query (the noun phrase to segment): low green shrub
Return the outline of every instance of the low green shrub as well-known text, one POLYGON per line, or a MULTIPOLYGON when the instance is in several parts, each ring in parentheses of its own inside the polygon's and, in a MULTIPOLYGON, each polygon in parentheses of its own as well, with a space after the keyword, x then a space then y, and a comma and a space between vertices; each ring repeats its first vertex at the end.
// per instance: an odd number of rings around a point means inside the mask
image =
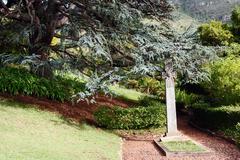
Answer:
POLYGON ((222 105, 228 105, 238 103, 240 103, 240 58, 234 57, 230 57, 225 59, 217 61, 209 66, 210 70, 210 81, 207 81, 201 84, 207 91, 209 93, 208 98, 212 101, 216 101, 212 103, 214 103, 222 105))
POLYGON ((158 103, 160 103, 158 102, 162 100, 157 98, 160 98, 158 97, 148 96, 144 96, 140 98, 138 102, 139 107, 140 106, 144 106, 147 107, 156 105, 158 103))
POLYGON ((212 21, 209 23, 204 24, 199 27, 198 31, 200 35, 200 39, 201 39, 203 44, 207 45, 211 45, 215 46, 220 45, 230 45, 228 44, 232 41, 233 37, 232 33, 227 29, 225 27, 222 23, 223 22, 217 21, 212 21))
POLYGON ((240 121, 236 126, 237 131, 240 133, 240 121))
POLYGON ((212 129, 219 129, 227 127, 235 126, 239 121, 240 123, 240 105, 235 105, 216 107, 211 107, 209 104, 205 103, 200 103, 193 105, 191 108, 193 115, 192 117, 194 121, 198 123, 199 125, 212 129))
POLYGON ((229 47, 227 48, 225 52, 226 52, 226 56, 233 56, 240 57, 240 44, 238 43, 231 43, 229 47))
POLYGON ((236 141, 238 146, 240 147, 240 123, 236 124, 238 125, 231 127, 233 126, 231 126, 227 128, 222 128, 221 130, 224 134, 225 136, 230 137, 236 141))
POLYGON ((50 99, 62 101, 66 101, 70 100, 72 95, 83 90, 85 86, 84 83, 78 81, 73 79, 67 79, 60 76, 56 76, 52 79, 48 79, 41 77, 35 76, 37 75, 32 74, 25 69, 21 68, 7 67, 1 67, 0 70, 0 92, 5 93, 9 93, 13 95, 21 94, 26 95, 28 95, 40 97, 45 97, 50 99))
POLYGON ((113 108, 103 107, 98 110, 94 113, 95 118, 99 126, 104 127, 108 129, 143 129, 150 128, 165 127, 166 125, 166 119, 165 106, 160 103, 156 103, 152 106, 144 107, 138 106, 140 107, 127 108, 123 108, 116 106, 113 108))
POLYGON ((177 104, 182 104, 185 106, 183 107, 188 107, 195 103, 201 99, 201 97, 195 94, 191 93, 187 93, 186 91, 178 89, 176 89, 176 100, 177 104))
POLYGON ((234 11, 233 9, 231 19, 232 21, 232 27, 234 34, 239 35, 240 31, 240 6, 238 5, 239 6, 235 6, 234 11))
POLYGON ((236 134, 237 132, 236 137, 239 148, 240 146, 240 121, 236 126, 236 134))
POLYGON ((235 140, 238 144, 240 147, 240 103, 239 105, 235 105, 216 107, 212 107, 207 103, 200 103, 196 104, 191 107, 192 113, 192 119, 194 122, 202 127, 206 128, 222 133, 226 136, 231 138, 235 140))

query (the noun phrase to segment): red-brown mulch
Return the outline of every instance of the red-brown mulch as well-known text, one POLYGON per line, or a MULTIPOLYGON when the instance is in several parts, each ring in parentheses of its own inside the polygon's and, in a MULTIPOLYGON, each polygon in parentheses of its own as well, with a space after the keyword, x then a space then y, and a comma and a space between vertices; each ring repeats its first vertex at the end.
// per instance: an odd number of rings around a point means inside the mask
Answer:
POLYGON ((6 98, 10 99, 27 104, 35 105, 38 109, 45 110, 58 113, 64 117, 65 118, 69 118, 78 122, 86 122, 92 124, 96 124, 94 119, 93 114, 100 106, 106 106, 110 107, 115 106, 120 106, 124 108, 125 108, 131 105, 135 104, 131 102, 127 102, 121 99, 114 98, 110 98, 103 96, 97 96, 96 101, 98 103, 90 104, 89 104, 85 101, 81 101, 77 104, 73 104, 70 102, 66 102, 62 103, 57 101, 50 100, 45 98, 38 98, 29 96, 25 96, 21 95, 12 96, 8 94, 0 94, 0 96, 6 98))
POLYGON ((159 150, 153 142, 154 141, 139 141, 125 140, 123 144, 123 160, 240 160, 240 149, 235 145, 234 145, 223 139, 216 137, 210 135, 200 131, 188 125, 188 121, 187 117, 181 115, 178 119, 178 126, 180 131, 185 135, 202 144, 208 148, 212 151, 212 153, 206 156, 207 155, 198 156, 200 155, 183 156, 179 156, 170 158, 165 157, 159 150))

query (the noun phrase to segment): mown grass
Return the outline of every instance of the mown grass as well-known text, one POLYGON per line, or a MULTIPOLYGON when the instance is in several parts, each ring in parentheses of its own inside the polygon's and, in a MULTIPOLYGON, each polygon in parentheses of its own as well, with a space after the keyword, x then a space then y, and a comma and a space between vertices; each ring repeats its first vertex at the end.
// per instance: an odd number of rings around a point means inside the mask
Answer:
POLYGON ((162 144, 170 151, 173 152, 203 152, 206 150, 204 149, 200 146, 196 144, 190 140, 186 140, 188 141, 175 141, 159 142, 162 144))
POLYGON ((115 135, 90 126, 85 124, 78 124, 66 122, 65 120, 58 115, 51 113, 37 110, 31 106, 5 100, 1 98, 0 101, 0 156, 0 160, 99 160, 104 159, 115 160, 120 159, 120 146, 121 142, 119 137, 115 135))
POLYGON ((124 99, 128 101, 137 102, 143 97, 147 96, 147 94, 142 93, 132 89, 129 89, 123 88, 117 85, 113 85, 115 86, 111 86, 109 87, 111 91, 112 91, 119 97, 124 99))

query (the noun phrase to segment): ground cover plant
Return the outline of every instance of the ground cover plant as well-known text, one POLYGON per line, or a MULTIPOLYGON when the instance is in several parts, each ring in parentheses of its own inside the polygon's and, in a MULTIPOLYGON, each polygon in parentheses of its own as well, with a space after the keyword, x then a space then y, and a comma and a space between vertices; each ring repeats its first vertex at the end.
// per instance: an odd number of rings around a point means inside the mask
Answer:
POLYGON ((0 70, 0 92, 3 93, 9 93, 13 95, 21 94, 26 95, 49 98, 49 99, 63 101, 70 101, 72 96, 73 95, 81 91, 83 91, 85 86, 84 83, 76 79, 69 78, 60 76, 56 76, 51 79, 49 79, 42 77, 37 76, 31 73, 27 70, 23 68, 7 67, 1 67, 0 70))
POLYGON ((193 105, 193 114, 194 114, 193 118, 198 121, 197 122, 201 123, 205 126, 210 127, 212 127, 216 129, 219 129, 224 126, 226 127, 231 126, 235 126, 240 120, 240 106, 238 105, 231 105, 227 106, 213 107, 210 105, 205 103, 205 104, 198 103, 198 104, 193 105))
POLYGON ((25 160, 29 159, 48 160, 92 160, 107 159, 116 160, 120 159, 121 139, 114 134, 108 133, 85 124, 80 124, 61 118, 61 116, 56 114, 38 110, 33 106, 15 102, 0 98, 0 137, 1 141, 0 146, 0 159, 5 160, 25 160))
POLYGON ((202 127, 207 128, 224 135, 233 139, 238 143, 240 142, 239 139, 240 135, 239 134, 240 110, 240 108, 239 104, 232 105, 226 106, 211 106, 210 104, 204 103, 199 103, 192 105, 191 109, 193 114, 192 117, 192 121, 202 127))

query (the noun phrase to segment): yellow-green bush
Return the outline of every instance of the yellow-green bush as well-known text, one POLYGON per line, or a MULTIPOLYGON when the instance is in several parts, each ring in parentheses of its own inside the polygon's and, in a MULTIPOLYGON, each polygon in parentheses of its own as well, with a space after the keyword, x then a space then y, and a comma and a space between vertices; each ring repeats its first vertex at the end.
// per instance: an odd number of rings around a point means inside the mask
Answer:
POLYGON ((240 58, 234 57, 228 57, 230 58, 223 59, 215 62, 209 66, 210 70, 210 81, 204 82, 203 85, 210 95, 208 95, 208 98, 212 99, 213 102, 217 104, 230 104, 239 103, 240 101, 240 58))
POLYGON ((232 41, 233 37, 232 33, 227 29, 226 29, 222 23, 223 22, 217 21, 212 21, 209 23, 207 23, 200 26, 198 30, 199 34, 203 44, 207 45, 211 45, 215 46, 220 45, 230 45, 228 44, 232 41))

